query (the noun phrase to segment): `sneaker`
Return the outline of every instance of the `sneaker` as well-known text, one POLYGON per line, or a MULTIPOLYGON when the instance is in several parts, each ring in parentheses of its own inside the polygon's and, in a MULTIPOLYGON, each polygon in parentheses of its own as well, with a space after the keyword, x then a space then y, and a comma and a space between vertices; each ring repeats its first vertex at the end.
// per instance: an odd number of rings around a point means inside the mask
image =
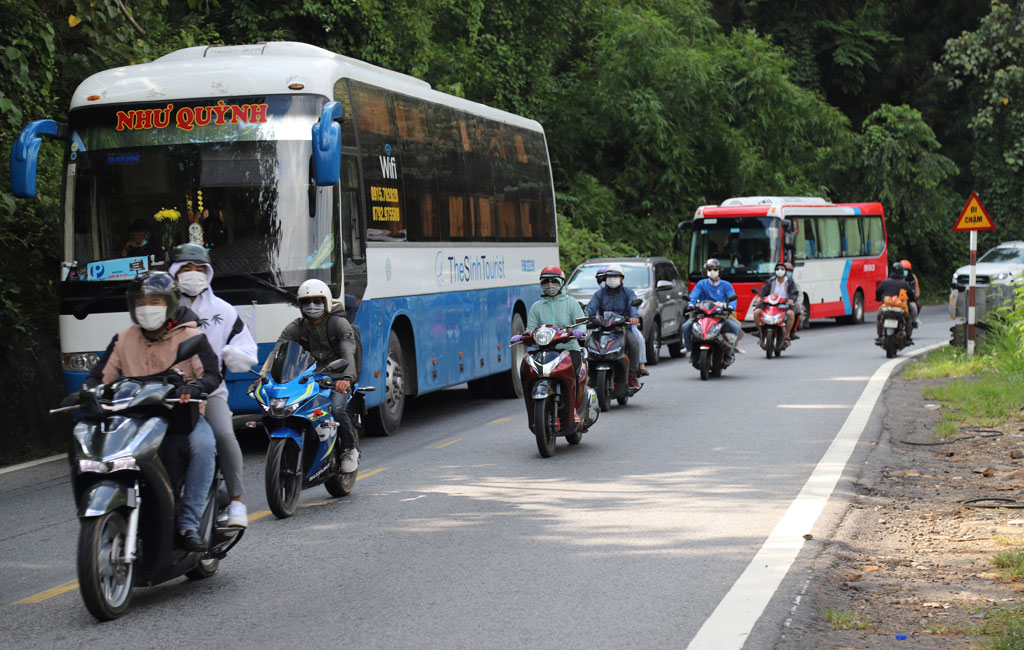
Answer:
POLYGON ((228 515, 227 526, 234 528, 247 528, 248 522, 246 506, 241 501, 233 500, 229 503, 228 510, 228 515))
POLYGON ((354 472, 358 469, 358 465, 360 456, 360 452, 356 449, 348 449, 343 452, 341 458, 341 472, 346 474, 354 472))
POLYGON ((630 376, 628 382, 630 388, 638 389, 640 388, 640 384, 639 383, 635 377, 630 376))
POLYGON ((735 352, 741 354, 747 354, 746 350, 739 346, 735 347, 735 352))
POLYGON ((877 345, 883 345, 884 343, 884 339, 881 337, 879 337, 875 339, 874 343, 877 345))
POLYGON ((796 340, 800 339, 800 336, 794 332, 789 336, 790 340, 796 340))
POLYGON ((649 376, 649 371, 645 368, 640 368, 638 372, 638 376, 649 376))
POLYGON ((179 546, 186 551, 195 552, 206 551, 206 545, 205 543, 195 530, 184 530, 179 533, 180 541, 179 546))

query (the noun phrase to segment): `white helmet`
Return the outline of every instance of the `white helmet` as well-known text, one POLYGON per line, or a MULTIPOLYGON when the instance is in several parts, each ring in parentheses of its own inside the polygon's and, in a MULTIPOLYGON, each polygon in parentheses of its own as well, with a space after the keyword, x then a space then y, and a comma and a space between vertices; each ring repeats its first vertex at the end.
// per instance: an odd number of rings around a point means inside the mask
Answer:
POLYGON ((315 297, 322 297, 324 301, 325 309, 329 310, 332 305, 333 297, 331 291, 326 283, 317 279, 310 279, 303 282, 299 287, 297 292, 297 296, 300 301, 304 299, 315 297))
POLYGON ((612 275, 618 275, 624 278, 624 270, 622 266, 618 264, 612 264, 607 267, 605 272, 605 276, 612 275))

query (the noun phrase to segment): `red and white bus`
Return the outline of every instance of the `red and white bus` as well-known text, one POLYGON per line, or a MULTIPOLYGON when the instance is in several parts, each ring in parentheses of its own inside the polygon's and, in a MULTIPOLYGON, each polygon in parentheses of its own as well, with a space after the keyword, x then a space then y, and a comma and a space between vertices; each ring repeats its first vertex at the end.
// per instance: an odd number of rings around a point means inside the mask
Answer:
POLYGON ((752 289, 759 289, 772 274, 779 260, 794 264, 794 278, 799 285, 805 313, 812 319, 833 318, 852 323, 863 322, 865 311, 875 311, 880 304, 875 300, 875 288, 886 277, 888 268, 886 229, 883 208, 880 202, 832 204, 819 197, 790 197, 758 196, 730 198, 721 204, 698 207, 692 221, 680 222, 676 233, 677 248, 689 236, 690 242, 688 271, 691 289, 703 276, 703 264, 709 258, 718 258, 722 266, 722 277, 733 285, 738 296, 737 315, 741 320, 752 321, 752 289))

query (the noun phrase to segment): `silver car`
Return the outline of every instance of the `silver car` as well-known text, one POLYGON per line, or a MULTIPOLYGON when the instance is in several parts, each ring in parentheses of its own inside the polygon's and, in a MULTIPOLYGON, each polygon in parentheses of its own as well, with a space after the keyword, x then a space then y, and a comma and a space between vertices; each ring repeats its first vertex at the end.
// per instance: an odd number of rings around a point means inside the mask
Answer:
POLYGON ((641 322, 640 326, 646 342, 647 363, 653 365, 659 362, 661 345, 667 345, 672 358, 686 356, 682 336, 682 327, 685 322, 684 312, 686 305, 687 284, 681 277, 674 263, 665 257, 628 258, 595 258, 588 260, 575 269, 566 285, 566 293, 579 301, 584 309, 598 288, 596 273, 600 269, 616 263, 622 266, 625 275, 623 285, 633 291, 643 302, 639 308, 641 322))

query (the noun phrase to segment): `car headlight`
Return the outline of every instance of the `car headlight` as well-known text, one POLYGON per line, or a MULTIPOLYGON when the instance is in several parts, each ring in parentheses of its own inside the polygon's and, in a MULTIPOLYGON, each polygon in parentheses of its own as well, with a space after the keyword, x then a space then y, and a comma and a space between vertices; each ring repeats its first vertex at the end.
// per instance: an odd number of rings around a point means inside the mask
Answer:
POLYGON ((89 372, 99 362, 99 355, 94 352, 82 352, 78 353, 63 354, 62 360, 63 370, 66 372, 89 372))
POLYGON ((546 346, 550 344, 554 337, 556 332, 553 328, 543 327, 535 331, 533 334, 534 341, 540 346, 546 346))

